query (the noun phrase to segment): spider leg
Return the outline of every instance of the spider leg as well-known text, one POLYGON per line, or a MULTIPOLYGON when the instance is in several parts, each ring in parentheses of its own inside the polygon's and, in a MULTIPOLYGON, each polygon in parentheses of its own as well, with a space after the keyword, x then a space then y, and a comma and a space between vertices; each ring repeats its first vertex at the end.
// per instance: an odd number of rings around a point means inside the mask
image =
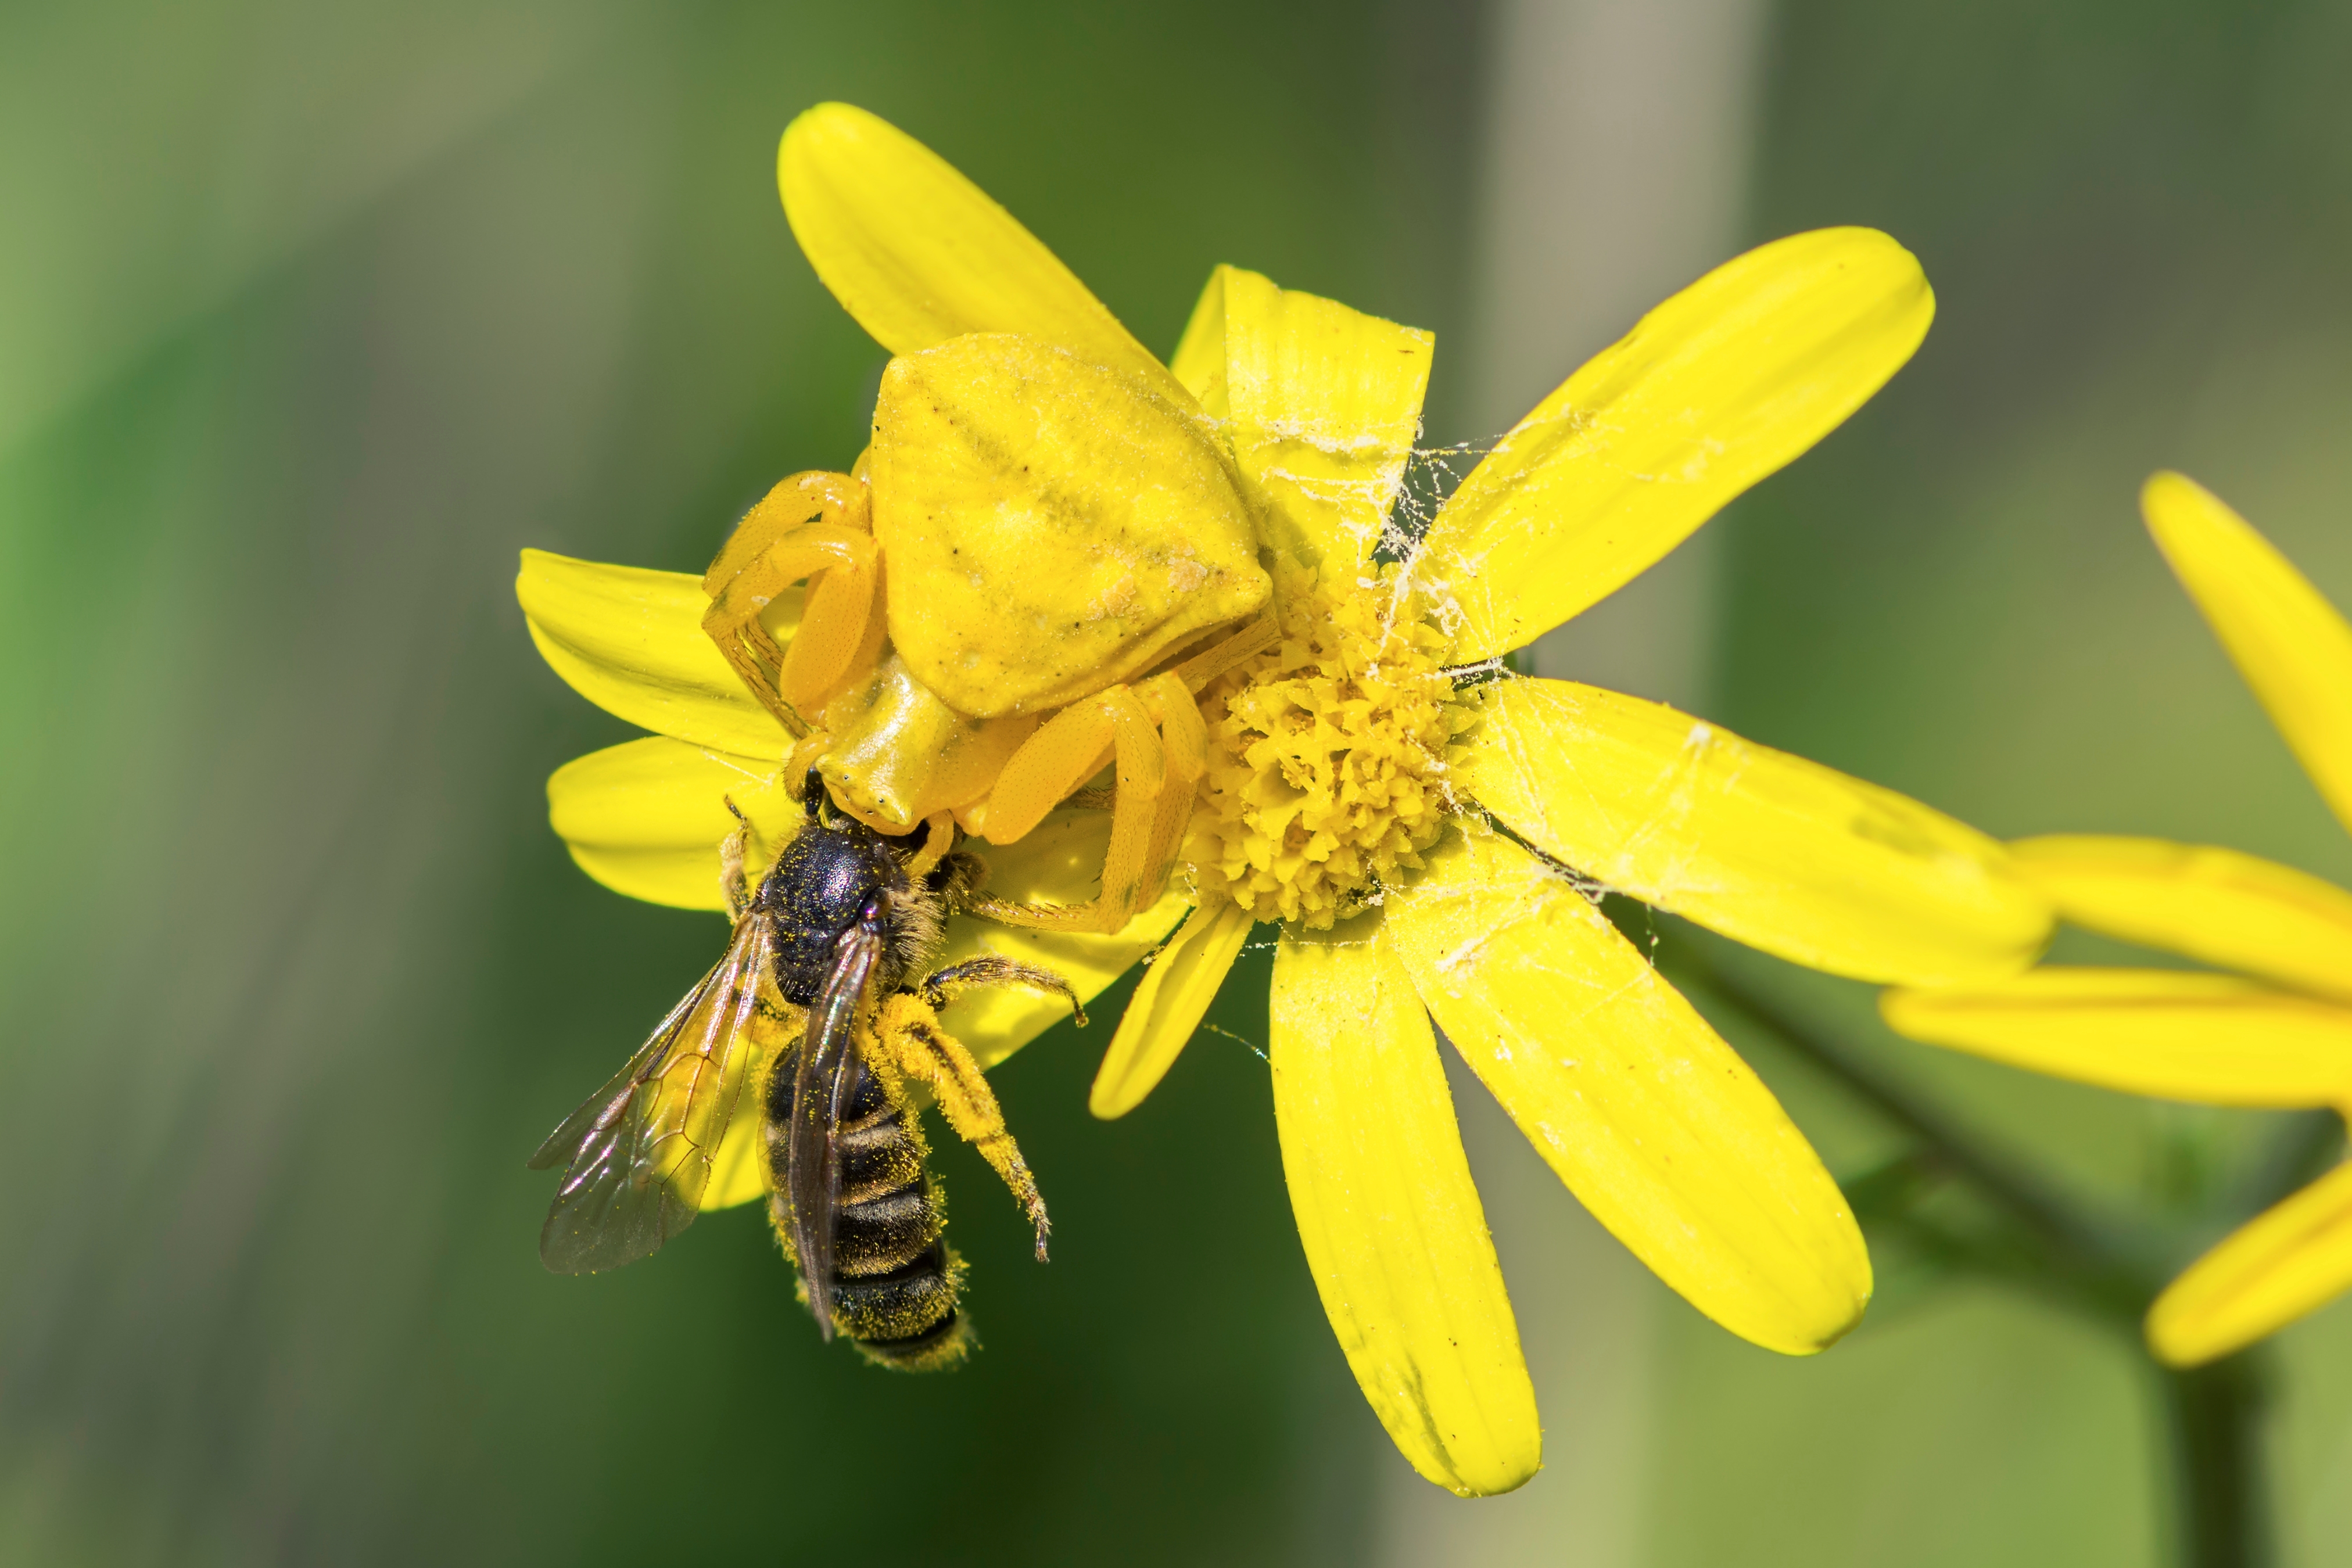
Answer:
POLYGON ((956 829, 951 812, 942 810, 932 814, 925 821, 926 834, 923 845, 905 865, 906 873, 910 880, 922 880, 942 863, 954 846, 956 829))
POLYGON ((712 602, 702 627, 740 677, 794 735, 807 733, 806 714, 864 662, 879 657, 878 554, 870 532, 870 503, 865 486, 840 475, 810 473, 782 481, 746 516, 706 574, 703 587, 712 602), (808 581, 800 624, 788 647, 780 649, 760 618, 775 599, 803 578, 808 581))
POLYGON ((1274 643, 1279 635, 1279 625, 1270 615, 1245 624, 1234 632, 1181 663, 1172 673, 1180 678, 1188 691, 1197 695, 1218 677, 1274 643))
POLYGON ((1165 886, 1168 873, 1181 847, 1207 765, 1207 731, 1198 706, 1180 673, 1173 672, 1154 677, 1142 687, 1143 700, 1157 726, 1163 748, 1166 781, 1159 798, 1131 913, 1157 901, 1165 886))
MULTIPOLYGON (((1154 876, 1155 843, 1164 838, 1162 799, 1169 786, 1169 751, 1142 697, 1132 686, 1118 685, 1068 706, 1036 731, 1008 761, 988 800, 980 830, 992 843, 1016 842, 1108 760, 1116 760, 1116 779, 1111 832, 1097 899, 1084 904, 1047 907, 982 896, 967 903, 971 912, 1017 927, 1114 933, 1131 918, 1154 876)), ((1177 785, 1187 811, 1192 793, 1190 779, 1177 785)), ((1160 676, 1147 690, 1169 681, 1160 676)))

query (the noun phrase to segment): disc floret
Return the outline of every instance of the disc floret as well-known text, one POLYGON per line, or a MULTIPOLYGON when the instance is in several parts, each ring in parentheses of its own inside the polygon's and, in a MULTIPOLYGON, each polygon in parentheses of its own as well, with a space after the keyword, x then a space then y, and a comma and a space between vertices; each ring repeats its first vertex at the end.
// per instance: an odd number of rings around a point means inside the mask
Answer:
POLYGON ((1443 667, 1450 642, 1430 623, 1419 596, 1391 565, 1329 583, 1310 569, 1290 570, 1278 583, 1281 640, 1213 687, 1202 706, 1211 719, 1209 770, 1187 848, 1200 896, 1227 899, 1259 920, 1294 922, 1319 930, 1373 900, 1381 883, 1421 863, 1419 853, 1436 840, 1454 801, 1447 781, 1447 750, 1471 719, 1443 667))

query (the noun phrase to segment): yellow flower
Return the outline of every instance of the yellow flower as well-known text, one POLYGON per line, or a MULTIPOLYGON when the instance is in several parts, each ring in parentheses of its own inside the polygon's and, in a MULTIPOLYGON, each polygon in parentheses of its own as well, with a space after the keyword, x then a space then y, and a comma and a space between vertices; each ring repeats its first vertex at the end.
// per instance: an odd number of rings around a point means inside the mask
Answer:
MULTIPOLYGON (((2045 967, 1994 986, 1885 992, 1881 1011, 1905 1035, 2079 1082, 2173 1100, 2265 1108, 2352 1107, 2352 894, 2310 874, 2231 850, 2138 838, 2082 835, 2031 839, 2014 845, 2021 870, 2048 894, 2063 917, 2084 926, 2240 973, 2045 967)), ((2339 820, 2352 826, 2352 627, 2284 557, 2221 500, 2179 474, 2158 473, 2142 490, 2143 513, 2160 549, 2339 820)), ((2149 1346, 2168 1364, 2191 1366, 2229 1354, 2307 1313, 2352 1286, 2352 1165, 2342 1165, 2227 1237, 2176 1279, 2155 1301, 2145 1323, 2149 1346)))
MULTIPOLYGON (((1882 234, 1852 228, 1796 235, 1732 261, 1661 306, 1520 422, 1414 537, 1391 526, 1419 429, 1433 339, 1231 267, 1217 269, 1173 358, 1162 366, 1032 235, 933 153, 863 110, 826 104, 794 121, 780 152, 780 184, 795 237, 835 296, 892 353, 908 357, 971 334, 1013 334, 1116 372, 1202 423, 1255 517, 1280 635, 1202 695, 1208 761, 1175 892, 1115 937, 1049 937, 960 921, 958 936, 1068 969, 1078 953, 1089 993, 1195 910, 1147 970, 1094 1086, 1097 1114, 1131 1110, 1169 1069, 1258 920, 1282 922, 1271 1001, 1272 1077, 1285 1166, 1308 1260, 1351 1369, 1403 1454, 1429 1479, 1466 1496, 1510 1490, 1538 1468, 1540 1430, 1511 1312, 1457 1133, 1432 1015, 1586 1206, 1676 1290, 1729 1330, 1790 1354, 1821 1350, 1856 1322, 1872 1288, 1867 1254, 1838 1189, 1767 1089, 1596 907, 1596 889, 1620 890, 1798 963, 1878 982, 1938 983, 2004 976, 2030 963, 2048 934, 2047 904, 2011 876, 2000 845, 1918 804, 1646 702, 1570 683, 1508 676, 1501 658, 1623 585, 1747 487, 1802 453, 1867 399, 1915 350, 1934 308, 1916 260, 1882 234)), ((768 788, 785 737, 702 638, 695 579, 531 557, 521 590, 541 651, 584 695, 664 735, 575 762, 551 781, 557 826, 591 874, 634 895, 714 907, 721 789, 768 788)), ((1102 862, 1102 812, 1065 809, 1034 836, 992 851, 992 893, 1077 903, 1102 862)), ((955 1025, 989 1059, 1036 1032, 1031 1019, 987 1032, 955 1025)), ((1087 496, 1157 483, 1155 474, 1074 474, 1087 496)), ((770 616, 780 644, 796 611, 784 601, 770 616)))

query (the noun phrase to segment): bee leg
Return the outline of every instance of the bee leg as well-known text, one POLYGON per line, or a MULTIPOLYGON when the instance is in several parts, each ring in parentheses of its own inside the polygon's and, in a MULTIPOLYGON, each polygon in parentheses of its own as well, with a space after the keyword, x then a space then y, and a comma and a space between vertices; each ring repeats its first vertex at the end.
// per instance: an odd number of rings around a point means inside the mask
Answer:
POLYGON ((879 658, 878 555, 870 532, 870 496, 863 483, 840 475, 809 473, 782 481, 745 517, 706 574, 702 588, 712 601, 702 626, 746 686, 796 736, 809 730, 804 714, 864 664, 879 658), (800 626, 788 648, 780 649, 760 618, 772 601, 802 578, 809 581, 800 626))
POLYGON ((902 992, 889 998, 875 1020, 875 1041, 905 1078, 929 1084, 945 1118, 959 1135, 974 1146, 1005 1182, 1034 1226, 1037 1260, 1045 1261, 1050 1224, 1038 1186, 1005 1124, 1002 1110, 980 1067, 966 1048, 941 1027, 930 1004, 920 996, 902 992))
POLYGON ((721 797, 728 810, 739 824, 722 841, 720 848, 721 862, 720 886, 732 920, 740 921, 750 902, 746 868, 750 827, 749 820, 729 797, 721 797))
POLYGON ((940 895, 951 908, 964 908, 984 884, 988 874, 988 865, 980 857, 967 851, 956 850, 945 854, 926 878, 927 885, 940 895))
POLYGON ((1138 687, 1115 686, 1066 708, 1037 731, 1007 763, 988 800, 981 831, 993 843, 1015 842, 1108 760, 1116 761, 1111 833, 1097 898, 1083 904, 1046 907, 992 898, 972 898, 965 905, 973 913, 1017 927, 1114 933, 1160 894, 1206 768, 1206 732, 1196 704, 1180 676, 1172 671, 1138 687))
POLYGON ((1088 1022, 1082 1003, 1067 979, 1053 970, 994 955, 988 955, 949 966, 932 973, 922 982, 921 996, 935 1010, 943 1009, 963 991, 984 986, 1015 985, 1063 996, 1070 1002, 1076 1022, 1082 1028, 1088 1022))

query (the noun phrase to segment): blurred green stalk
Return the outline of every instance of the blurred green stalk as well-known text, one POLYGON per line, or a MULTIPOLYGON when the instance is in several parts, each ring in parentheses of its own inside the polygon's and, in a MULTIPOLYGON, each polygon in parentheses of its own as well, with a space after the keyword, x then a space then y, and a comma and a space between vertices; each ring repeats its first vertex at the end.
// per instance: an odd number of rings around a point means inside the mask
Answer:
MULTIPOLYGON (((1658 964, 1678 985, 1695 988, 1818 1068, 1911 1142, 1906 1154, 1845 1185, 1858 1219, 1904 1230, 1906 1239, 1952 1270, 2021 1288, 2083 1312, 2119 1334, 2145 1367, 2159 1397, 2168 1432, 2161 1451, 2173 1478, 2175 1556, 2183 1568, 2267 1568, 2277 1557, 2264 1421, 2268 1411, 2269 1354, 2263 1343, 2196 1368, 2168 1367, 2150 1354, 2141 1327, 2147 1310, 2198 1239, 2190 1226, 2097 1215, 2024 1166, 2014 1153, 1978 1135, 1843 1045, 1823 1037, 1714 965, 1696 943, 1676 939, 1661 945, 1658 964), (1981 1230, 1927 1215, 1920 1201, 1940 1180, 1961 1183, 1982 1202, 1993 1223, 1981 1230)), ((2343 1134, 2332 1114, 2313 1112, 2286 1118, 2273 1134, 2253 1179, 2226 1197, 2227 1218, 2233 1224, 2287 1197, 2328 1161, 2343 1134)))

